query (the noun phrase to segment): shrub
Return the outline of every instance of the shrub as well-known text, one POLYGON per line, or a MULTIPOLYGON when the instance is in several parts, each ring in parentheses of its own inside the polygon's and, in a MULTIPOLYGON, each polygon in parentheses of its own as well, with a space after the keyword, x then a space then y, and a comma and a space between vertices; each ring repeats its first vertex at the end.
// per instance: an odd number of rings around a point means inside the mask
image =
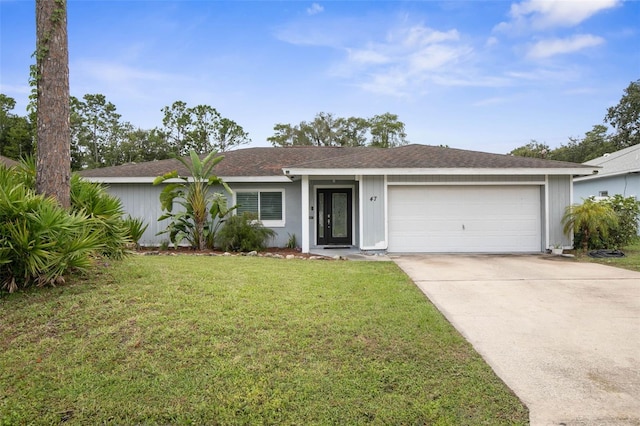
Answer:
POLYGON ((256 219, 256 215, 246 212, 243 214, 229 217, 222 228, 219 232, 218 239, 219 246, 225 250, 230 251, 241 251, 243 252, 264 250, 267 246, 267 241, 277 235, 273 230, 264 227, 261 222, 256 219))
POLYGON ((124 224, 127 231, 127 235, 131 242, 135 244, 136 248, 139 248, 139 242, 142 236, 148 227, 148 224, 145 224, 144 220, 140 218, 133 218, 129 216, 124 220, 124 224))
POLYGON ((13 292, 19 288, 33 284, 38 285, 53 285, 64 282, 63 275, 70 270, 85 269, 91 265, 92 254, 103 247, 101 234, 95 231, 97 227, 96 221, 80 212, 70 213, 58 205, 54 199, 38 195, 22 181, 22 176, 0 165, 0 288, 13 292))
POLYGON ((617 194, 606 199, 597 201, 592 197, 584 201, 586 205, 598 204, 603 209, 610 209, 616 217, 615 223, 610 223, 607 232, 585 233, 583 229, 576 229, 575 233, 574 242, 575 246, 591 249, 620 249, 634 242, 637 237, 638 229, 638 218, 640 214, 640 203, 633 197, 624 197, 621 195, 617 194))
POLYGON ((126 246, 130 240, 127 235, 127 229, 122 218, 123 210, 120 200, 106 193, 102 186, 85 181, 74 175, 71 181, 71 210, 64 209, 53 199, 36 194, 34 188, 35 162, 26 159, 17 168, 9 169, 0 165, 0 288, 13 292, 19 288, 31 285, 53 285, 64 282, 64 275, 71 271, 87 269, 97 254, 113 258, 121 258, 125 253, 126 246))
POLYGON ((128 234, 129 230, 124 220, 124 210, 119 199, 107 193, 101 185, 83 180, 78 175, 74 175, 71 180, 71 202, 73 211, 86 215, 94 220, 86 222, 93 232, 99 235, 102 246, 100 254, 106 257, 120 259, 125 255, 127 245, 131 242, 128 234))
POLYGON ((295 236, 295 232, 294 234, 288 234, 288 238, 287 242, 286 247, 290 249, 297 249, 298 247, 296 234, 295 236))
POLYGON ((612 208, 608 204, 596 201, 592 198, 584 200, 583 204, 575 204, 567 207, 562 219, 563 229, 565 234, 569 234, 573 229, 574 234, 581 234, 580 243, 584 251, 588 250, 590 244, 600 239, 605 239, 609 237, 610 232, 618 226, 618 218, 612 208))
POLYGON ((189 176, 180 176, 176 170, 157 177, 154 181, 154 185, 166 184, 160 195, 161 207, 165 213, 157 220, 171 219, 169 226, 157 235, 167 233, 172 244, 176 247, 185 239, 189 242, 192 248, 201 250, 208 246, 212 246, 215 239, 215 233, 226 215, 230 213, 233 208, 227 209, 225 196, 220 193, 211 193, 211 189, 215 186, 220 185, 230 194, 230 188, 222 180, 213 174, 213 169, 225 157, 219 156, 214 152, 207 155, 202 160, 192 149, 189 161, 182 158, 177 158, 189 172, 189 176), (174 203, 182 207, 182 211, 173 212, 174 203))
POLYGON ((622 248, 632 243, 636 238, 638 234, 638 221, 640 214, 640 203, 633 197, 624 197, 621 195, 617 194, 604 201, 612 208, 618 218, 618 224, 612 231, 607 239, 604 239, 603 243, 606 248, 622 248))

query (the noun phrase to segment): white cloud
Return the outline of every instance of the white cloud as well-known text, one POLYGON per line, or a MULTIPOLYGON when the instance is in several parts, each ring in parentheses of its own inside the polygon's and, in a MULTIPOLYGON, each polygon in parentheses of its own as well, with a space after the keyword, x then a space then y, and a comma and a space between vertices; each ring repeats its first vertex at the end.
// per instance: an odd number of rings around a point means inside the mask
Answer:
POLYGON ((303 46, 317 46, 339 48, 343 48, 348 41, 358 37, 358 26, 356 21, 348 18, 343 18, 330 20, 318 17, 316 18, 306 18, 276 27, 273 32, 275 38, 283 42, 303 46))
POLYGON ((600 37, 587 34, 580 34, 568 38, 558 39, 559 38, 542 40, 534 44, 528 51, 527 56, 532 59, 541 59, 550 57, 561 54, 566 54, 576 52, 588 48, 597 46, 604 43, 604 39, 600 37))
MULTIPOLYGON (((305 20, 291 23, 276 29, 275 36, 282 41, 298 45, 329 47, 343 54, 342 58, 331 65, 328 72, 331 77, 339 78, 368 92, 403 97, 428 92, 435 86, 460 87, 503 87, 511 84, 512 79, 503 75, 490 75, 476 68, 479 58, 475 49, 457 29, 438 30, 419 23, 409 23, 404 15, 395 25, 373 24, 356 20, 327 20, 312 22, 305 20)), ((498 43, 498 39, 492 38, 486 43, 493 45, 498 43)))
POLYGON ((497 25, 493 30, 507 32, 520 32, 526 30, 543 30, 558 27, 573 27, 593 16, 603 11, 616 7, 621 4, 621 0, 526 0, 519 3, 512 3, 509 13, 511 20, 497 25))
POLYGON ((409 55, 408 60, 409 69, 412 74, 420 74, 424 72, 437 70, 455 62, 471 53, 471 49, 461 46, 455 47, 436 44, 428 46, 409 55))
POLYGON ((431 45, 436 43, 440 43, 448 41, 454 41, 459 40, 459 34, 457 30, 453 29, 445 32, 439 31, 420 25, 416 25, 408 28, 402 28, 394 32, 392 32, 386 37, 389 44, 398 43, 396 44, 410 48, 431 45))
POLYGON ((479 107, 487 106, 504 104, 507 103, 512 102, 512 99, 507 97, 490 97, 492 98, 488 98, 477 101, 473 103, 472 102, 472 106, 479 107))
POLYGON ((22 95, 31 93, 31 86, 27 85, 18 85, 4 84, 0 83, 0 93, 3 93, 11 95, 14 94, 20 94, 22 95))
POLYGON ((357 64, 367 65, 370 64, 383 64, 388 63, 392 60, 388 56, 381 52, 377 51, 373 48, 367 48, 363 49, 347 49, 348 55, 348 61, 357 64))
POLYGON ((422 90, 423 83, 427 80, 433 81, 433 77, 442 72, 448 72, 453 64, 465 59, 472 53, 472 49, 459 41, 460 35, 457 30, 439 31, 422 25, 406 26, 388 32, 384 40, 376 43, 368 43, 364 48, 347 48, 348 55, 338 67, 341 76, 351 78, 358 81, 357 85, 367 91, 402 96, 422 90))
POLYGON ((139 69, 122 64, 99 61, 82 61, 78 63, 78 71, 85 73, 98 80, 111 83, 126 83, 134 80, 157 81, 155 82, 168 80, 172 77, 168 74, 139 69))
POLYGON ((306 10, 308 15, 314 15, 320 13, 324 11, 324 7, 318 4, 318 3, 314 3, 306 10))
POLYGON ((81 96, 85 93, 103 93, 109 97, 125 96, 130 99, 138 99, 158 97, 161 93, 183 85, 186 81, 183 76, 135 67, 117 62, 97 61, 85 59, 70 64, 70 81, 72 93, 81 96))
POLYGON ((515 80, 524 81, 530 83, 536 84, 539 82, 572 82, 580 79, 580 71, 575 67, 563 67, 561 68, 537 68, 519 71, 511 71, 505 72, 505 77, 515 80))
POLYGON ((491 47, 499 44, 499 42, 498 38, 492 36, 488 38, 487 39, 485 42, 485 47, 491 47))
POLYGON ((409 84, 406 73, 399 70, 389 70, 386 72, 372 75, 371 77, 358 85, 361 88, 366 91, 374 93, 395 96, 406 96, 406 86, 409 84))

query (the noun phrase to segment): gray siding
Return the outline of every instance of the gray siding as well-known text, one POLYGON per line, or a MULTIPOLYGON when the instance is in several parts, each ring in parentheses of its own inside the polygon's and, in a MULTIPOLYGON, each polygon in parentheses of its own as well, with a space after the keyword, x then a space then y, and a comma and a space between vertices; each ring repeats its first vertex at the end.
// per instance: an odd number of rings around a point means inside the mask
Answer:
MULTIPOLYGON (((268 246, 279 247, 285 247, 291 235, 295 235, 299 246, 302 240, 301 209, 301 181, 296 182, 282 183, 239 183, 229 184, 232 190, 248 189, 267 190, 284 190, 285 216, 285 227, 270 227, 277 233, 276 237, 269 242, 268 246)), ((233 200, 229 196, 229 204, 232 205, 233 200)))
POLYGON ((608 191, 609 196, 619 194, 626 197, 633 196, 640 200, 640 175, 636 174, 628 174, 617 176, 600 178, 574 182, 574 201, 578 203, 591 196, 598 196, 601 191, 608 191))
POLYGON ((364 176, 361 181, 362 201, 363 205, 362 218, 362 231, 360 248, 367 250, 386 249, 385 228, 385 185, 383 176, 364 176))
POLYGON ((571 246, 572 242, 568 236, 563 233, 563 226, 561 222, 565 211, 566 206, 571 205, 571 192, 572 178, 569 176, 548 176, 548 194, 549 234, 549 238, 548 245, 553 245, 559 243, 566 247, 571 246))
MULTIPOLYGON (((583 200, 592 196, 598 196, 601 191, 608 191, 609 196, 618 194, 628 198, 632 196, 640 200, 640 174, 627 174, 618 176, 598 178, 579 182, 574 182, 574 203, 581 203, 583 200)), ((638 233, 640 236, 640 217, 638 221, 639 226, 638 233)))
MULTIPOLYGON (((156 235, 157 233, 165 230, 169 224, 169 220, 164 220, 160 222, 157 220, 162 214, 159 198, 163 186, 154 186, 150 184, 111 184, 107 186, 109 193, 121 199, 125 212, 133 217, 142 218, 149 225, 139 243, 144 246, 157 246, 168 241, 168 234, 156 235)), ((285 204, 285 226, 272 228, 278 235, 268 243, 272 246, 284 247, 287 243, 290 234, 295 234, 299 243, 301 239, 301 219, 300 182, 292 182, 290 183, 255 184, 234 184, 230 185, 232 189, 257 189, 262 190, 269 189, 284 190, 285 204)), ((228 196, 228 202, 231 207, 234 198, 228 196)), ((223 192, 221 188, 214 188, 215 191, 223 192)))
POLYGON ((148 226, 139 243, 144 246, 155 246, 159 245, 164 241, 168 241, 168 236, 164 235, 156 236, 158 232, 165 230, 169 223, 168 219, 160 222, 157 219, 162 215, 159 198, 160 193, 164 186, 154 186, 150 184, 111 184, 107 186, 108 192, 121 199, 125 212, 130 216, 143 219, 148 226))

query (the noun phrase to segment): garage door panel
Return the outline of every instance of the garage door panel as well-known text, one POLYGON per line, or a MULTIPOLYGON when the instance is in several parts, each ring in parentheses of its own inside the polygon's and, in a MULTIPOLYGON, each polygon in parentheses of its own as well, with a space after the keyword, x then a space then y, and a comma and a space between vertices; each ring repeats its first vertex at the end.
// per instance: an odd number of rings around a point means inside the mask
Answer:
POLYGON ((389 251, 396 252, 522 252, 541 251, 541 231, 540 194, 538 186, 435 186, 431 187, 419 186, 390 186, 389 191, 389 251))

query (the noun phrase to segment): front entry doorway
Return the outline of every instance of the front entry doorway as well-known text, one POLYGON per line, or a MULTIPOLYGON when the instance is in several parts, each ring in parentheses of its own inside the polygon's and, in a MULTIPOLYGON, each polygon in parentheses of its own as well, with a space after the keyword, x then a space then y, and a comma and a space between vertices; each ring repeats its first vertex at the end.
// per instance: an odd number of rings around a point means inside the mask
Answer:
POLYGON ((352 188, 324 188, 317 190, 317 245, 352 245, 352 188))

